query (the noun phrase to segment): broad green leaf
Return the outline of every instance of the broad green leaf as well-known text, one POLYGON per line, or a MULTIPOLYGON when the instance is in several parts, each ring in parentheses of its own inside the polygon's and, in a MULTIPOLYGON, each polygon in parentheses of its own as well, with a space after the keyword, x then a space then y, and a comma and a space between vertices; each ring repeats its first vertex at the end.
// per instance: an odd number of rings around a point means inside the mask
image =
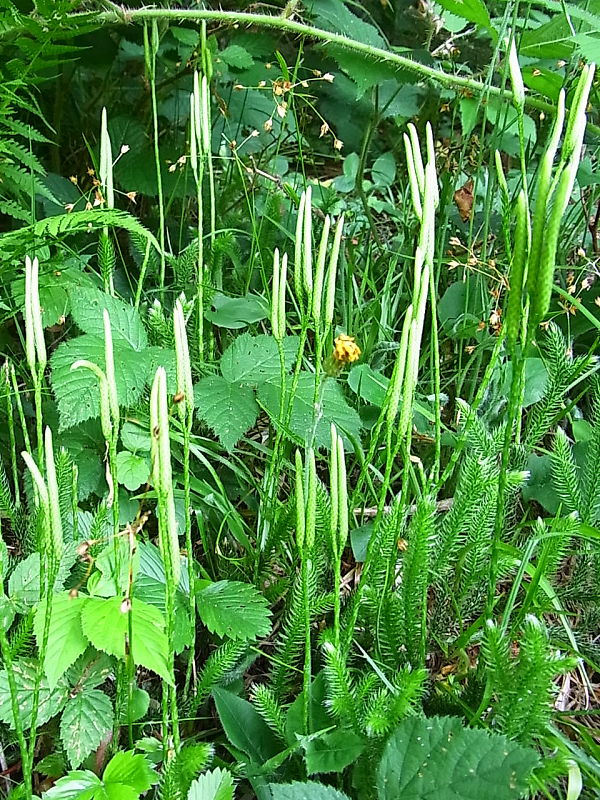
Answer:
POLYGON ((145 690, 138 687, 134 687, 130 702, 128 697, 124 697, 121 711, 119 718, 122 725, 126 725, 130 722, 135 722, 141 719, 147 714, 150 702, 150 695, 145 690))
POLYGON ((104 683, 114 669, 114 663, 113 658, 105 653, 96 651, 95 648, 89 647, 86 653, 77 660, 67 672, 67 679, 72 686, 76 686, 79 690, 84 691, 94 689, 104 683))
POLYGON ((233 44, 218 52, 216 60, 220 60, 232 67, 238 69, 247 69, 253 65, 253 59, 250 53, 244 48, 239 45, 233 44))
POLYGON ((386 48, 386 43, 383 37, 375 27, 366 22, 350 10, 348 6, 340 0, 315 0, 311 5, 311 12, 315 25, 324 29, 342 34, 348 37, 376 47, 386 48))
POLYGON ((315 782, 296 782, 289 784, 269 784, 272 800, 349 800, 348 796, 332 787, 315 782))
POLYGON ((231 452, 239 440, 255 423, 259 412, 259 408, 252 389, 248 387, 241 387, 229 382, 219 375, 203 377, 194 388, 195 405, 199 416, 214 432, 227 450, 231 452))
MULTIPOLYGON (((332 728, 336 725, 326 710, 327 686, 325 673, 321 671, 316 675, 310 687, 309 720, 309 733, 312 734, 332 728)), ((297 746, 300 737, 306 734, 304 715, 304 692, 302 691, 297 696, 287 711, 285 729, 286 740, 289 747, 297 746)))
MULTIPOLYGON (((76 295, 81 288, 94 288, 90 275, 82 271, 83 262, 73 265, 66 264, 57 269, 55 265, 40 265, 39 286, 39 298, 42 311, 42 321, 44 327, 64 323, 65 318, 71 311, 71 291, 76 295)), ((24 278, 21 278, 11 284, 11 291, 15 302, 19 308, 24 308, 24 278)))
POLYGON ((118 453, 116 461, 117 467, 117 480, 129 490, 134 491, 144 484, 148 482, 150 474, 150 465, 148 459, 134 454, 127 450, 118 453))
POLYGON ((122 426, 120 435, 123 446, 127 449, 135 453, 140 452, 150 452, 151 446, 151 438, 149 430, 146 426, 142 427, 138 422, 126 421, 122 426))
MULTIPOLYGON (((81 626, 81 612, 85 598, 79 596, 71 597, 69 592, 52 595, 50 619, 44 663, 44 672, 50 688, 54 688, 70 666, 84 653, 88 645, 81 626)), ((40 652, 45 637, 44 632, 46 612, 46 601, 42 600, 37 608, 34 620, 34 632, 38 648, 40 652)))
POLYGON ((478 99, 469 97, 462 97, 459 101, 459 105, 461 120, 462 135, 467 138, 471 133, 477 121, 481 104, 478 99))
MULTIPOLYGON (((165 569, 158 548, 151 543, 143 542, 138 545, 139 564, 135 579, 135 596, 147 603, 156 607, 164 614, 166 610, 165 588, 166 584, 165 569)), ((173 645, 175 653, 180 653, 185 647, 189 645, 190 631, 192 624, 189 613, 189 588, 188 565, 187 559, 181 558, 181 575, 179 584, 175 593, 175 604, 174 613, 175 617, 173 645)))
POLYGON ((102 793, 102 782, 100 778, 89 770, 70 771, 67 775, 59 779, 48 791, 44 793, 44 800, 92 800, 98 791, 98 800, 104 800, 102 793))
POLYGON ((537 501, 550 515, 555 515, 558 511, 561 504, 561 500, 554 488, 552 480, 552 465, 550 456, 530 453, 527 463, 527 468, 529 475, 527 482, 521 489, 523 498, 526 502, 537 501))
POLYGON ((369 403, 378 407, 383 405, 389 382, 388 378, 370 367, 368 364, 360 364, 349 371, 347 380, 350 388, 364 400, 369 403))
MULTIPOLYGON (((113 597, 117 594, 124 594, 129 583, 130 575, 129 559, 130 553, 128 540, 122 536, 117 539, 109 542, 96 557, 95 562, 96 571, 92 574, 87 587, 90 594, 99 597, 113 597), (116 562, 119 561, 119 573, 117 576, 116 562)), ((137 574, 139 559, 137 548, 133 556, 131 568, 134 579, 137 574)))
POLYGON ((78 693, 67 702, 61 718, 60 733, 62 743, 72 767, 78 767, 90 753, 98 747, 106 734, 111 731, 113 723, 113 710, 111 700, 101 691, 97 689, 87 689, 78 693))
MULTIPOLYGON (((58 405, 61 431, 88 419, 98 417, 100 412, 98 382, 94 374, 88 369, 71 370, 72 363, 81 359, 89 360, 104 369, 105 364, 104 339, 88 334, 60 344, 50 360, 52 370, 51 383, 58 405)), ((147 367, 145 355, 134 350, 122 340, 116 340, 114 346, 115 374, 119 401, 122 406, 130 406, 139 400, 146 382, 147 367)))
POLYGON ((586 60, 596 62, 596 63, 600 62, 600 39, 594 36, 585 33, 581 33, 573 37, 573 39, 581 54, 586 60))
POLYGON ((120 659, 124 659, 126 654, 126 641, 129 637, 129 613, 132 617, 133 640, 130 644, 134 663, 155 672, 168 683, 173 684, 172 668, 168 661, 169 648, 164 629, 164 617, 158 609, 136 598, 132 598, 130 612, 120 597, 105 599, 91 597, 86 599, 82 614, 82 623, 83 631, 93 646, 120 659))
POLYGON ((486 29, 495 36, 495 31, 492 26, 490 16, 485 3, 481 0, 439 0, 440 5, 445 9, 458 16, 481 27, 486 29))
POLYGON ((133 306, 96 288, 80 287, 72 291, 71 314, 78 327, 85 333, 93 335, 99 338, 104 338, 104 330, 103 309, 107 310, 109 314, 113 341, 122 340, 128 344, 133 350, 140 352, 148 345, 147 334, 137 311, 133 306))
POLYGON ((338 729, 309 740, 305 748, 305 760, 308 774, 340 772, 355 761, 364 750, 366 743, 364 739, 350 729, 338 729))
POLYGON ((281 751, 280 743, 251 703, 223 689, 215 688, 213 694, 218 715, 229 742, 235 747, 243 752, 258 764, 263 764, 281 751))
POLYGON ((559 94, 563 84, 563 80, 562 76, 540 65, 524 65, 521 70, 524 83, 530 89, 551 99, 554 103, 558 102, 559 94))
POLYGON ((550 21, 535 28, 529 26, 522 33, 519 44, 519 55, 523 57, 541 59, 551 59, 555 61, 559 59, 568 59, 574 47, 571 29, 563 13, 554 15, 550 21))
MULTIPOLYGON (((17 704, 21 721, 25 730, 31 726, 31 720, 35 681, 39 666, 37 662, 26 660, 18 660, 13 663, 13 674, 17 689, 17 704)), ((42 725, 61 711, 69 695, 69 686, 65 678, 61 678, 52 690, 43 676, 39 684, 39 693, 38 710, 36 720, 38 726, 42 725)), ((14 729, 14 723, 11 696, 6 669, 0 672, 0 720, 14 729)))
MULTIPOLYGON (((334 422, 348 447, 349 443, 346 432, 354 438, 359 438, 362 424, 358 413, 348 405, 337 382, 330 378, 322 378, 321 413, 317 421, 315 433, 315 443, 317 447, 329 448, 331 439, 330 423, 334 422)), ((314 422, 314 375, 307 372, 300 372, 297 390, 293 399, 291 416, 289 426, 286 430, 295 441, 303 444, 309 440, 314 422)), ((258 388, 258 399, 276 425, 279 425, 279 418, 281 386, 278 378, 262 383, 258 388)), ((285 403, 289 402, 290 388, 288 380, 285 403)))
MULTIPOLYGON (((273 337, 263 334, 255 336, 245 333, 236 338, 223 354, 220 361, 221 372, 225 380, 231 383, 252 386, 256 386, 265 381, 279 376, 281 370, 279 353, 276 341, 273 337)), ((297 349, 297 337, 285 337, 284 342, 285 363, 286 371, 290 369, 293 365, 297 349)))
POLYGON ((88 420, 55 437, 54 441, 55 451, 60 447, 64 447, 77 465, 78 471, 77 487, 79 500, 85 500, 93 493, 101 495, 105 492, 107 487, 105 475, 105 444, 103 439, 99 420, 88 420))
POLYGON ((487 319, 488 299, 477 277, 471 275, 464 281, 458 281, 450 285, 438 303, 438 317, 446 335, 454 339, 469 338, 477 333, 480 321, 487 319))
POLYGON ((238 298, 232 298, 222 294, 216 294, 211 301, 211 309, 205 311, 205 317, 215 325, 230 329, 239 329, 267 318, 269 314, 269 305, 265 299, 257 295, 248 295, 238 298))
POLYGON ((394 157, 391 152, 386 152, 377 158, 371 170, 371 177, 376 188, 385 188, 391 186, 394 181, 396 174, 396 167, 394 157))
POLYGON ((261 638, 267 636, 271 629, 269 605, 266 600, 253 585, 240 582, 223 580, 215 583, 209 583, 196 591, 197 608, 200 618, 210 631, 218 636, 244 640, 261 638))
MULTIPOLYGON (((38 602, 40 598, 40 554, 36 552, 19 562, 11 574, 8 584, 8 594, 21 610, 38 602)), ((74 544, 67 544, 65 548, 54 586, 55 591, 59 592, 77 559, 74 544)))
POLYGON ((152 768, 143 754, 136 754, 132 751, 119 751, 108 763, 103 774, 103 782, 107 787, 111 784, 125 785, 134 789, 138 795, 148 791, 158 780, 158 775, 152 768))
MULTIPOLYGON (((525 358, 524 377, 524 385, 522 401, 522 407, 526 408, 542 399, 545 393, 548 380, 548 371, 542 359, 533 357, 525 358)), ((509 397, 512 378, 512 362, 508 362, 497 370, 502 378, 500 389, 502 396, 509 397)))
POLYGON ((410 717, 401 722, 386 744, 377 774, 378 800, 427 800, 433 796, 438 800, 462 800, 466 797, 500 800, 515 800, 526 793, 530 774, 539 761, 536 751, 521 746, 497 734, 491 734, 481 729, 464 728, 461 719, 453 717, 424 718, 410 717))
POLYGON ((344 71, 356 86, 355 100, 360 100, 368 90, 387 81, 403 81, 412 82, 414 78, 409 71, 387 62, 378 61, 366 55, 351 50, 343 49, 331 44, 328 48, 328 55, 332 57, 344 71))
POLYGON ((203 774, 191 784, 187 798, 187 800, 233 800, 233 776, 226 770, 216 768, 203 774))

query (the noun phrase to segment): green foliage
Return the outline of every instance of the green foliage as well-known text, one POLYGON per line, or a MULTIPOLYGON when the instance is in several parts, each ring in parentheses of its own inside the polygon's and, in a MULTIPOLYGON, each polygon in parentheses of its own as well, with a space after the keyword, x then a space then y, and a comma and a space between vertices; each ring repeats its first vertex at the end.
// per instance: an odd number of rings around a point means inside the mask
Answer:
POLYGON ((189 792, 187 796, 187 800, 233 800, 233 794, 234 788, 232 775, 226 770, 216 768, 205 773, 192 783, 189 792))
POLYGON ((166 683, 173 683, 173 678, 170 666, 167 660, 168 652, 168 644, 164 630, 165 626, 163 614, 155 607, 135 598, 127 602, 118 597, 106 599, 91 597, 84 602, 81 613, 81 624, 83 632, 93 646, 102 651, 121 659, 125 658, 129 650, 135 663, 141 665, 157 673, 166 683), (134 635, 132 642, 128 642, 130 621, 134 635))
POLYGON ((434 793, 445 800, 458 800, 466 794, 479 797, 494 796, 508 800, 525 796, 528 789, 528 779, 539 760, 534 751, 520 746, 501 736, 480 730, 463 728, 460 719, 450 717, 410 718, 401 723, 386 744, 377 773, 378 799, 383 800, 398 800, 402 798, 424 799, 434 793))
POLYGON ((61 719, 61 738, 68 759, 72 767, 78 767, 100 744, 103 739, 112 730, 113 720, 113 709, 111 701, 103 692, 97 689, 87 689, 69 699, 64 709, 61 719))
POLYGON ((260 638, 267 636, 271 627, 269 618, 270 614, 266 600, 253 586, 233 581, 221 581, 216 583, 200 584, 196 594, 197 609, 201 619, 210 631, 221 637, 244 640, 260 638))
POLYGON ((234 795, 285 800, 555 796, 598 792, 597 750, 584 723, 590 716, 574 687, 592 681, 598 662, 600 386, 594 376, 600 328, 596 282, 598 174, 597 79, 585 61, 597 57, 598 8, 545 0, 507 16, 480 0, 449 0, 402 9, 374 0, 289 3, 270 17, 258 9, 129 8, 109 3, 36 0, 33 5, 0 0, 0 351, 7 357, 0 386, 0 720, 8 732, 3 750, 15 800, 41 792, 51 800, 233 800, 234 795), (554 708, 557 677, 578 669, 565 710, 554 708), (108 378, 71 367, 79 359, 94 363, 108 378), (582 164, 568 161, 585 132, 582 164), (104 310, 110 320, 113 358, 105 340, 104 310), (519 198, 518 233, 511 228, 515 198, 519 198), (47 542, 63 552, 57 564, 47 542))
POLYGON ((136 754, 131 751, 120 751, 108 763, 101 778, 89 770, 74 771, 59 779, 45 795, 50 800, 102 800, 106 798, 122 800, 127 799, 136 800, 154 784, 158 782, 158 776, 142 754, 136 754))
POLYGON ((510 656, 510 643, 507 636, 492 622, 488 622, 484 643, 484 655, 494 690, 497 696, 493 712, 500 730, 508 737, 526 742, 536 735, 542 735, 551 717, 552 699, 555 693, 554 678, 576 667, 576 659, 557 654, 551 649, 547 632, 543 624, 533 616, 528 616, 524 623, 518 658, 510 656))

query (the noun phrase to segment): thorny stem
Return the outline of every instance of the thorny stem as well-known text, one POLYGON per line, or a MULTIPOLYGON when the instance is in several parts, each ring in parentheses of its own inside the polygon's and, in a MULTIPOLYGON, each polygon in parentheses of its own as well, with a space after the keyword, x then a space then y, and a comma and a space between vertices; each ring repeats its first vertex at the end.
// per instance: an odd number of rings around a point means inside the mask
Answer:
MULTIPOLYGON (((408 57, 352 39, 340 34, 318 28, 280 16, 242 12, 209 10, 150 8, 132 9, 124 8, 101 11, 94 18, 96 23, 109 25, 157 20, 180 22, 205 20, 223 24, 252 25, 275 29, 300 36, 304 36, 368 56, 377 61, 389 64, 415 73, 423 78, 451 88, 462 88, 477 94, 485 94, 511 102, 513 95, 511 90, 498 88, 467 77, 446 73, 413 60, 408 57)), ((548 114, 556 113, 552 104, 534 97, 526 96, 525 106, 548 114)), ((89 12, 78 12, 65 15, 64 24, 89 23, 89 12)), ((15 25, 4 29, 1 36, 11 36, 19 32, 21 26, 15 25)), ((600 136, 600 127, 587 122, 587 131, 600 136)))

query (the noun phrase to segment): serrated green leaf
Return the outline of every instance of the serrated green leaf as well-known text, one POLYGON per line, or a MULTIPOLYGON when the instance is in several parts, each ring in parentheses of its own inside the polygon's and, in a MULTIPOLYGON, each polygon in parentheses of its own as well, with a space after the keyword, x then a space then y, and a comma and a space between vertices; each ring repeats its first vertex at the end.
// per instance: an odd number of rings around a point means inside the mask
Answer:
POLYGON ((454 717, 412 718, 402 721, 386 744, 377 774, 378 800, 427 800, 433 796, 438 800, 462 800, 466 797, 492 797, 496 800, 515 800, 526 793, 529 775, 539 760, 535 751, 521 746, 499 735, 479 729, 464 728, 460 719, 454 717))
MULTIPOLYGON (((17 689, 17 704, 21 721, 25 730, 31 726, 31 720, 36 674, 39 667, 38 662, 25 660, 13 661, 13 674, 17 689)), ((46 679, 42 676, 39 686, 38 710, 36 720, 38 726, 42 725, 61 711, 69 695, 69 686, 65 678, 61 678, 54 689, 50 688, 46 679)), ((6 670, 1 670, 0 675, 0 720, 14 729, 14 723, 10 690, 6 670)))
MULTIPOLYGON (((102 782, 100 778, 89 770, 70 771, 67 775, 59 779, 48 791, 44 793, 44 800, 92 800, 97 792, 102 792, 102 782)), ((102 800, 102 794, 98 793, 98 800, 102 800)))
POLYGON ((523 31, 519 44, 519 53, 521 57, 556 60, 569 58, 574 46, 571 29, 567 20, 563 14, 556 14, 550 21, 535 28, 529 27, 523 31))
POLYGON ((138 795, 149 790, 151 786, 158 782, 158 775, 152 768, 143 754, 136 754, 132 751, 120 751, 108 763, 103 774, 103 782, 107 787, 111 784, 121 784, 133 788, 138 795))
POLYGON ((587 61, 600 62, 600 39, 594 36, 585 33, 581 33, 573 37, 573 39, 581 54, 587 61))
POLYGON ((270 613, 267 601, 254 586, 240 582, 223 580, 203 586, 196 593, 197 607, 200 618, 210 631, 218 636, 244 640, 255 639, 267 636, 271 630, 270 613))
MULTIPOLYGON (((104 370, 104 340, 89 333, 61 344, 51 358, 51 383, 58 405, 61 431, 88 419, 100 416, 98 382, 94 374, 88 369, 71 370, 72 363, 81 359, 89 360, 104 370)), ((121 339, 114 343, 114 355, 117 390, 120 404, 125 407, 131 405, 139 400, 146 382, 147 367, 145 355, 134 350, 121 339)))
POLYGON ((205 773, 196 780, 192 782, 188 793, 187 800, 233 800, 233 776, 226 770, 216 768, 205 773))
MULTIPOLYGON (((22 609, 38 602, 40 598, 40 554, 36 551, 17 564, 10 576, 8 586, 10 598, 22 609)), ((69 544, 65 549, 57 575, 54 590, 59 591, 62 587, 72 567, 77 559, 74 544, 69 544)))
POLYGON ((230 66, 237 69, 247 69, 253 65, 253 59, 250 53, 244 48, 235 44, 233 44, 220 51, 217 56, 217 60, 221 60, 230 66))
POLYGON ((82 612, 82 624, 83 632, 93 646, 120 659, 124 659, 126 654, 126 641, 129 637, 129 614, 132 615, 133 640, 130 644, 132 656, 135 664, 144 666, 157 674, 169 683, 173 684, 172 666, 167 662, 169 650, 164 628, 164 617, 158 609, 134 597, 131 601, 131 610, 127 611, 120 597, 105 599, 91 597, 86 599, 82 612))
MULTIPOLYGON (((141 600, 156 607, 164 614, 166 610, 166 583, 165 570, 158 548, 151 543, 143 542, 138 545, 136 553, 139 557, 139 563, 135 577, 135 595, 141 600)), ((189 583, 187 559, 181 558, 181 574, 180 581, 175 593, 175 605, 174 609, 175 621, 173 635, 173 646, 175 653, 180 653, 189 643, 190 630, 192 626, 189 613, 189 583)))
POLYGON ((146 458, 134 454, 127 450, 118 453, 116 458, 117 470, 117 480, 129 490, 134 491, 149 480, 150 472, 150 464, 146 458))
POLYGON ((212 429, 226 449, 231 452, 239 440, 255 423, 259 412, 259 408, 252 389, 248 387, 241 387, 229 382, 222 377, 217 375, 203 377, 194 388, 195 407, 198 411, 198 416, 212 429))
POLYGON ((262 764, 280 752, 281 746, 278 740, 251 703, 223 689, 215 688, 212 693, 221 723, 229 741, 232 745, 243 752, 258 764, 262 764))
POLYGON ((295 782, 290 784, 270 784, 269 787, 271 794, 272 800, 349 800, 347 795, 329 786, 314 782, 295 782))
POLYGON ((495 34, 495 32, 492 26, 490 16, 486 6, 481 0, 439 0, 441 6, 452 13, 466 20, 482 27, 495 34))
POLYGON ((104 736, 111 730, 113 723, 113 710, 111 701, 103 692, 97 689, 88 689, 77 694, 68 701, 62 714, 60 728, 61 740, 72 767, 78 767, 89 754, 99 746, 104 736))
POLYGON ((365 749, 366 743, 364 739, 349 729, 338 729, 309 740, 305 748, 305 759, 308 774, 340 772, 355 761, 365 749))
POLYGON ((85 333, 104 339, 104 327, 103 314, 104 308, 109 312, 113 341, 122 340, 138 353, 147 347, 148 342, 146 332, 138 313, 134 307, 96 288, 83 286, 72 290, 71 314, 78 327, 85 333))
MULTIPOLYGON (((83 633, 81 625, 81 612, 85 598, 79 596, 71 597, 69 592, 53 595, 44 663, 44 672, 50 688, 54 688, 70 666, 84 653, 87 647, 87 641, 83 633)), ((44 633, 46 610, 46 601, 42 600, 37 608, 34 620, 34 633, 39 650, 41 651, 44 638, 44 633)))
MULTIPOLYGON (((315 443, 317 447, 329 448, 331 437, 330 426, 333 421, 348 447, 350 443, 345 435, 346 431, 354 438, 360 438, 361 420, 357 412, 348 405, 338 384, 332 379, 325 379, 322 388, 321 415, 317 422, 315 434, 315 443)), ((286 432, 296 441, 303 444, 309 440, 313 426, 314 408, 314 377, 311 373, 301 372, 293 401, 290 422, 286 432)), ((273 379, 258 386, 258 399, 276 425, 278 425, 281 389, 279 379, 273 379)), ((289 384, 286 388, 286 406, 289 401, 289 384)))
MULTIPOLYGON (((225 380, 233 384, 241 384, 247 386, 256 386, 265 381, 280 375, 280 362, 279 353, 276 341, 270 336, 262 334, 255 336, 245 333, 236 338, 223 354, 220 361, 221 372, 225 380)), ((297 350, 297 337, 286 337, 283 344, 284 348, 286 372, 292 367, 297 350)))

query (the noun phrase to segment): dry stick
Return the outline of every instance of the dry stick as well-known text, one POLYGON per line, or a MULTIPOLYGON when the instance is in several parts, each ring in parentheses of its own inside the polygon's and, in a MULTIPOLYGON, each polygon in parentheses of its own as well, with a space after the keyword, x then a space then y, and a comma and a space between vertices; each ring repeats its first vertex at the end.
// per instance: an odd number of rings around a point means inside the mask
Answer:
MULTIPOLYGON (((487 85, 479 81, 446 73, 419 63, 405 56, 355 40, 339 34, 279 16, 226 11, 152 8, 130 9, 124 7, 118 10, 102 11, 95 16, 94 21, 99 25, 121 24, 152 20, 160 20, 178 22, 187 21, 212 21, 223 24, 244 25, 256 25, 314 39, 368 56, 377 61, 387 63, 416 73, 425 79, 430 79, 444 86, 466 89, 478 94, 483 93, 512 102, 513 91, 487 85)), ((534 97, 525 97, 525 106, 554 115, 556 109, 552 104, 534 97)), ((89 11, 65 15, 64 24, 89 24, 89 11)), ((20 33, 21 26, 15 25, 4 29, 0 38, 20 33)), ((587 122, 587 130, 600 137, 600 127, 587 122)))

